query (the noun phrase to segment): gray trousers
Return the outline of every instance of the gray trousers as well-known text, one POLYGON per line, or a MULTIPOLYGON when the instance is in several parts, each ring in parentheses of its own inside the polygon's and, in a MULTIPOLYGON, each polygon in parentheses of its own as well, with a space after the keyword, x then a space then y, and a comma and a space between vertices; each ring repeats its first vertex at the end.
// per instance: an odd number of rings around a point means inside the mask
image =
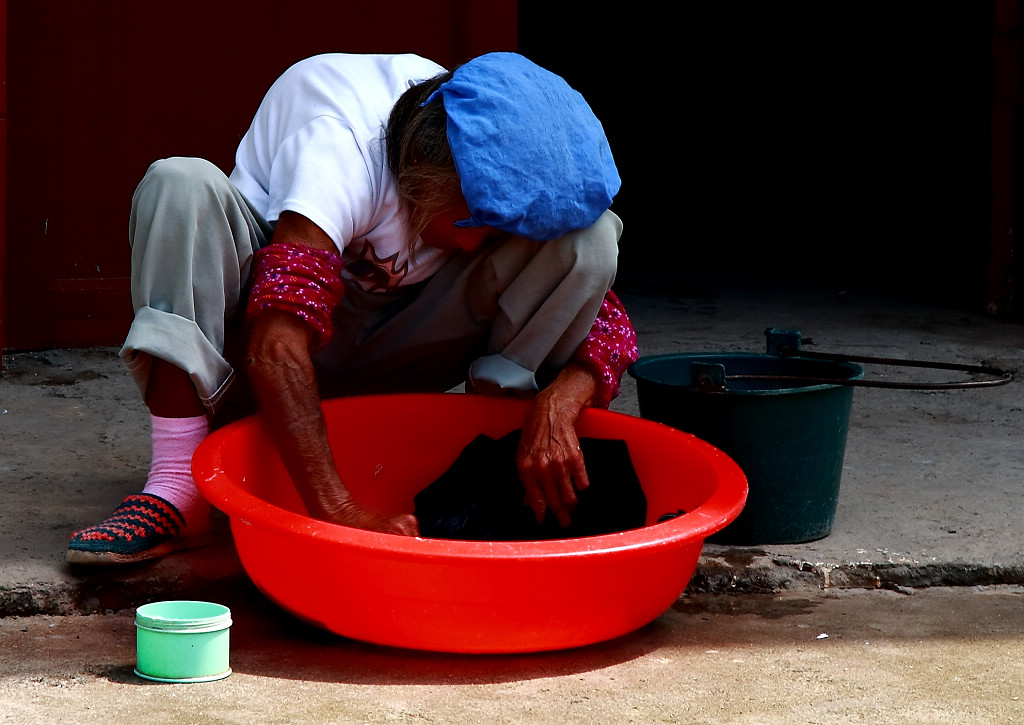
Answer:
MULTIPOLYGON (((445 391, 469 380, 475 387, 533 391, 566 364, 587 334, 614 279, 621 222, 610 210, 589 228, 543 244, 508 235, 473 252, 458 252, 430 280, 391 292, 369 293, 349 284, 335 314, 332 340, 314 359, 321 397, 382 392, 445 391)), ((200 158, 171 158, 153 163, 134 194, 130 222, 132 298, 135 316, 120 354, 144 396, 154 358, 165 360, 188 373, 211 416, 219 410, 237 378, 235 372, 246 345, 242 316, 252 254, 269 243, 274 230, 216 166, 200 158)))

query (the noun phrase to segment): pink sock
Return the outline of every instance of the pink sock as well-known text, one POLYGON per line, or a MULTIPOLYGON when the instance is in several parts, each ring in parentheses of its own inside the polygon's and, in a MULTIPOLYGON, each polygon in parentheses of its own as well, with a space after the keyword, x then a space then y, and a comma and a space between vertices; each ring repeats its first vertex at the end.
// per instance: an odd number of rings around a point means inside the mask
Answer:
POLYGON ((191 470, 191 459, 196 449, 209 433, 209 423, 205 416, 189 418, 165 418, 152 416, 152 460, 150 472, 143 493, 156 495, 173 504, 180 512, 186 523, 186 535, 201 532, 209 526, 210 505, 203 497, 194 483, 191 470))

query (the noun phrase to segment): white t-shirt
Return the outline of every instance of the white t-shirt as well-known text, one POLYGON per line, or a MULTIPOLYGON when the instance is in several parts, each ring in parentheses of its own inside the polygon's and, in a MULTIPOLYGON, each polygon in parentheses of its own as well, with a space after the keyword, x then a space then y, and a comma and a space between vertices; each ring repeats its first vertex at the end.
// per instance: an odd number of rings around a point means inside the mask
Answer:
POLYGON ((413 85, 445 71, 441 65, 414 55, 324 54, 300 61, 287 70, 269 89, 236 153, 236 166, 229 178, 269 222, 275 222, 283 211, 294 211, 311 220, 335 242, 344 262, 343 277, 370 291, 382 291, 428 279, 438 269, 448 253, 416 242, 412 257, 408 248, 405 217, 401 212, 394 180, 387 166, 383 134, 389 113, 400 95, 413 85))

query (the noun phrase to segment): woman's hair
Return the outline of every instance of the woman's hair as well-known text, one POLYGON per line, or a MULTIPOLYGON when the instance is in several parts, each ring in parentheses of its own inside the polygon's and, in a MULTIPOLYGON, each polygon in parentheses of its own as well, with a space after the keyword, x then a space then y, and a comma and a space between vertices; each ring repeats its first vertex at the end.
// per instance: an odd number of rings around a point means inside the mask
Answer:
POLYGON ((461 188, 447 137, 447 116, 440 96, 427 105, 423 104, 440 86, 451 78, 453 71, 449 71, 412 87, 403 93, 391 111, 385 132, 385 142, 388 165, 396 181, 399 197, 408 214, 410 241, 418 237, 426 225, 436 214, 449 210, 461 200, 461 188))

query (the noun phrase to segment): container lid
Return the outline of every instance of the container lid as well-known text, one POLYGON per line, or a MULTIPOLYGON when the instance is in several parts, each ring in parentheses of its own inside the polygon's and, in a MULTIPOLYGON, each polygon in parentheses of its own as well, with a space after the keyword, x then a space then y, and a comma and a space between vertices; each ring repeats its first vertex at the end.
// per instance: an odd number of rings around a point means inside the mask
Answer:
POLYGON ((751 396, 782 395, 833 388, 851 380, 858 380, 864 375, 861 367, 849 362, 823 361, 779 356, 770 354, 738 353, 676 353, 642 357, 629 367, 628 373, 637 380, 675 388, 685 392, 710 393, 751 396))
POLYGON ((151 603, 141 606, 137 609, 135 622, 137 626, 160 631, 185 632, 196 632, 222 629, 231 626, 230 610, 227 606, 209 602, 184 600, 171 600, 151 603))

